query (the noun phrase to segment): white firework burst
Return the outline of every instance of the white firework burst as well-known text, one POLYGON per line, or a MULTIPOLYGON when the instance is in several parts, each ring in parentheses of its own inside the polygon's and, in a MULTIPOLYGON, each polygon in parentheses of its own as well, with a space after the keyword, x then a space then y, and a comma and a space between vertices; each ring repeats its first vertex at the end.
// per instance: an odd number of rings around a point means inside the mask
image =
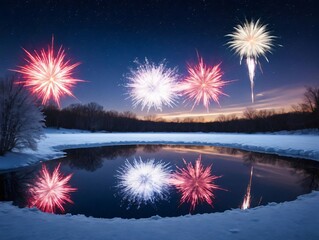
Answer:
POLYGON ((241 61, 244 57, 248 58, 252 58, 256 60, 260 56, 264 56, 268 62, 265 53, 270 52, 273 46, 273 40, 275 37, 270 35, 269 30, 268 32, 265 25, 261 25, 258 19, 256 22, 252 21, 250 23, 247 21, 242 25, 238 25, 234 27, 235 31, 231 34, 226 35, 232 38, 228 43, 233 50, 239 55, 241 61))
POLYGON ((254 82, 255 70, 257 62, 258 57, 263 56, 268 61, 266 54, 267 52, 271 52, 273 45, 274 47, 273 41, 275 37, 270 35, 269 31, 267 31, 266 26, 259 23, 258 19, 255 23, 253 20, 250 22, 246 21, 243 25, 238 25, 234 27, 235 31, 232 33, 225 36, 231 37, 231 39, 228 43, 229 47, 233 50, 240 56, 240 64, 242 59, 246 57, 246 63, 248 67, 250 81, 251 83, 252 102, 254 102, 254 92, 253 94, 254 82))
POLYGON ((164 61, 158 65, 149 62, 147 58, 145 58, 145 63, 141 65, 138 61, 134 61, 139 65, 136 69, 132 69, 128 77, 129 82, 126 86, 129 90, 129 95, 132 100, 134 108, 140 105, 143 111, 145 107, 149 111, 152 107, 156 110, 162 111, 163 106, 167 106, 172 107, 176 104, 178 96, 178 87, 177 83, 179 76, 177 73, 177 68, 167 68, 164 61))
POLYGON ((151 159, 144 162, 140 156, 139 160, 134 159, 133 164, 126 160, 124 167, 121 168, 116 176, 120 183, 117 185, 124 200, 128 200, 130 204, 137 204, 138 208, 141 204, 154 203, 157 201, 165 199, 167 197, 170 184, 170 168, 167 164, 160 162, 155 162, 155 159, 151 159))

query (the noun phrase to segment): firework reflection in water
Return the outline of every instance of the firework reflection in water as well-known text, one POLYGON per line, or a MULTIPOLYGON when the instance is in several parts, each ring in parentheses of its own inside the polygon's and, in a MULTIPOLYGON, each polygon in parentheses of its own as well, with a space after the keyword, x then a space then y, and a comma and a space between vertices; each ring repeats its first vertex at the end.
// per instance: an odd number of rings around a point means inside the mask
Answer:
POLYGON ((185 168, 181 168, 177 167, 177 171, 173 175, 170 181, 182 195, 180 202, 181 204, 185 203, 190 203, 190 211, 193 211, 198 204, 202 203, 206 203, 213 206, 214 191, 218 189, 220 190, 224 190, 213 182, 222 176, 215 176, 211 174, 212 165, 205 168, 201 162, 201 154, 196 161, 194 166, 191 162, 187 163, 183 158, 183 160, 186 166, 185 168))
POLYGON ((60 164, 55 168, 52 174, 50 174, 45 164, 43 164, 40 172, 36 178, 33 184, 29 184, 28 193, 30 194, 30 198, 28 200, 28 207, 36 207, 44 212, 52 213, 56 213, 58 207, 62 213, 65 211, 64 206, 67 203, 74 203, 71 199, 70 193, 75 192, 77 189, 70 186, 69 182, 72 176, 72 174, 65 176, 60 172, 60 164))
POLYGON ((253 167, 251 167, 250 176, 249 184, 248 184, 246 192, 241 208, 242 209, 244 210, 250 208, 251 202, 251 189, 252 181, 253 171, 253 167))
POLYGON ((129 200, 130 205, 135 204, 139 208, 141 204, 154 203, 159 200, 167 199, 168 194, 170 174, 170 168, 167 164, 160 162, 155 162, 155 159, 143 161, 140 156, 139 160, 135 159, 131 164, 127 159, 123 168, 121 168, 116 176, 119 181, 117 186, 124 200, 129 200))

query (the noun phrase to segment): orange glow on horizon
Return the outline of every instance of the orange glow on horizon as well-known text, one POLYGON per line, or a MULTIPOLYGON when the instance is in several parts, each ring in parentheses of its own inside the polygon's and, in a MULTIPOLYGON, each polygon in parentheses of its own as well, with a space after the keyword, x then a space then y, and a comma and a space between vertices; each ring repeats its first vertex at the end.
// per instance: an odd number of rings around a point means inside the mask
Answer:
POLYGON ((186 120, 190 120, 194 122, 209 122, 216 121, 219 116, 223 115, 227 117, 234 115, 238 118, 242 118, 244 111, 248 108, 252 108, 257 111, 264 110, 273 110, 277 112, 289 112, 293 111, 292 105, 297 105, 302 102, 305 88, 300 86, 301 87, 282 88, 274 89, 263 92, 260 92, 255 95, 255 103, 245 102, 236 104, 228 105, 222 104, 223 107, 214 109, 209 113, 204 110, 201 112, 197 112, 185 111, 165 113, 150 115, 141 115, 137 118, 142 119, 146 119, 154 121, 167 121, 165 122, 177 121, 182 122, 186 120))

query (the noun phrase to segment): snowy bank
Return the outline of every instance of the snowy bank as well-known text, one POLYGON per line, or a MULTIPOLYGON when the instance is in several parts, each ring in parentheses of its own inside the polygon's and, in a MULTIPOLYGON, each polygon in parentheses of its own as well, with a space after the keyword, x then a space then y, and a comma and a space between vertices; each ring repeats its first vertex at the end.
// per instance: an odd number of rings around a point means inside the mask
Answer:
POLYGON ((277 240, 282 239, 297 240, 304 239, 311 240, 319 239, 319 232, 317 229, 319 222, 318 214, 319 212, 319 192, 315 192, 300 197, 295 201, 269 205, 243 211, 238 209, 221 213, 208 214, 170 218, 163 218, 155 217, 148 219, 132 220, 118 219, 100 219, 88 218, 84 216, 60 215, 55 215, 43 213, 36 209, 20 209, 7 203, 0 203, 0 220, 1 239, 5 240, 10 239, 30 239, 34 240, 43 239, 83 239, 94 240, 102 239, 115 240, 130 239, 139 240, 146 239, 163 240, 175 239, 192 240, 252 239, 256 240, 263 239, 277 240))
POLYGON ((10 169, 25 166, 39 162, 64 156, 63 149, 85 147, 90 147, 106 145, 146 143, 188 144, 200 144, 229 147, 260 152, 272 153, 284 156, 298 157, 308 159, 319 160, 319 135, 313 134, 280 134, 276 133, 272 134, 244 134, 222 133, 93 133, 76 130, 61 130, 47 129, 45 138, 39 142, 38 151, 28 151, 9 153, 0 159, 0 170, 10 169))

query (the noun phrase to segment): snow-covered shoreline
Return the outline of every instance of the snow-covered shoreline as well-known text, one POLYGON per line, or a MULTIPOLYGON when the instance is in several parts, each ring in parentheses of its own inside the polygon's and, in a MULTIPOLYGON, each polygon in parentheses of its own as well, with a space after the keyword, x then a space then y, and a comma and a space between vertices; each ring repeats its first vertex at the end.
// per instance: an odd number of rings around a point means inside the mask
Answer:
POLYGON ((136 220, 132 219, 105 219, 89 218, 82 215, 54 215, 41 212, 36 209, 20 209, 8 203, 0 203, 0 229, 1 239, 5 240, 10 239, 28 239, 32 240, 49 239, 68 239, 75 240, 82 239, 109 240, 114 239, 118 240, 127 239, 142 240, 146 239, 163 240, 177 239, 202 240, 251 239, 258 240, 262 239, 277 240, 281 239, 298 240, 302 239, 313 240, 319 239, 319 233, 317 229, 319 222, 318 214, 319 212, 319 192, 315 192, 301 196, 295 201, 269 205, 246 210, 237 209, 220 213, 207 214, 169 218, 163 218, 157 217, 136 220))
POLYGON ((222 146, 258 152, 277 154, 283 156, 302 158, 315 160, 319 161, 319 135, 315 134, 288 134, 284 133, 280 134, 276 133, 272 134, 248 134, 226 133, 93 133, 76 130, 67 130, 63 129, 59 130, 51 129, 46 129, 46 137, 39 142, 37 151, 25 150, 22 152, 7 153, 4 157, 0 157, 0 171, 26 166, 40 162, 57 158, 64 156, 63 149, 111 145, 128 144, 184 144, 203 145, 222 146))
MULTIPOLYGON (((101 219, 89 218, 84 216, 58 215, 43 213, 35 209, 20 209, 8 203, 0 202, 0 239, 73 239, 185 239, 256 239, 319 239, 319 233, 317 229, 319 222, 319 190, 300 197, 294 201, 277 204, 271 204, 244 211, 237 209, 220 213, 207 214, 172 218, 163 218, 155 217, 148 219, 133 220, 115 219, 101 219)), ((271 153, 285 156, 300 157, 319 161, 319 134, 273 134, 189 133, 92 133, 75 130, 60 130, 46 129, 46 139, 41 140, 37 151, 27 151, 10 153, 0 159, 0 170, 6 170, 20 167, 63 156, 63 149, 121 144, 151 143, 190 144, 222 146, 254 151, 271 153)))

